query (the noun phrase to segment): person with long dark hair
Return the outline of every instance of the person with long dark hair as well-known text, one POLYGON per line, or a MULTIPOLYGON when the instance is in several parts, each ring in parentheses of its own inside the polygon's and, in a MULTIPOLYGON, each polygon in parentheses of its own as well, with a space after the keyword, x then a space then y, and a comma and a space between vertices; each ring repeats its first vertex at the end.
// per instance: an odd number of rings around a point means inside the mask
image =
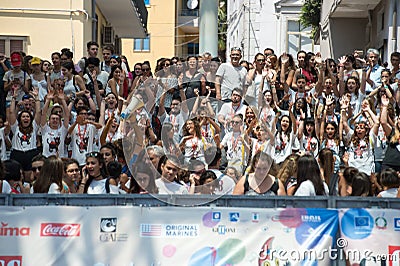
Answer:
POLYGON ((234 195, 286 195, 285 189, 283 184, 276 176, 277 173, 276 166, 272 157, 266 153, 259 151, 254 155, 252 160, 249 172, 242 176, 236 185, 233 192, 234 195))
POLYGON ((79 187, 78 193, 97 194, 104 194, 108 193, 113 194, 118 194, 118 189, 116 180, 112 178, 108 178, 107 170, 103 155, 98 152, 91 152, 86 154, 86 165, 82 168, 83 173, 83 177, 79 187))
POLYGON ((37 149, 37 133, 40 123, 41 117, 40 102, 37 89, 36 91, 31 92, 34 97, 35 101, 35 116, 32 115, 32 113, 24 109, 17 116, 15 97, 12 98, 11 104, 9 111, 8 121, 11 127, 11 130, 13 134, 12 143, 12 149, 10 159, 13 159, 17 161, 22 165, 26 181, 27 179, 28 181, 31 174, 31 164, 32 158, 40 152, 37 149))
POLYGON ((304 155, 299 158, 297 164, 297 183, 294 195, 297 196, 310 196, 325 195, 329 195, 329 190, 327 184, 322 180, 320 170, 318 164, 313 155, 304 155))

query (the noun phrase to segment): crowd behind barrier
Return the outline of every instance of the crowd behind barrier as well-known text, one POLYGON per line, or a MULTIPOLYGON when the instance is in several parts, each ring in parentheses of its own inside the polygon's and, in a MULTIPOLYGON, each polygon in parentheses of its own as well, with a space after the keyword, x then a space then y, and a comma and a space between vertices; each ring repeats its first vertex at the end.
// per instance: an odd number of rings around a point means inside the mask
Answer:
MULTIPOLYGON (((135 63, 132 72, 126 57, 114 54, 113 46, 104 46, 101 50, 103 60, 98 59, 99 45, 91 40, 87 45, 87 56, 74 60, 72 51, 67 48, 51 53, 51 62, 17 51, 11 53, 10 58, 0 53, 0 192, 8 194, 126 194, 189 195, 190 202, 197 202, 192 195, 203 195, 328 196, 323 202, 330 208, 339 201, 334 196, 352 196, 388 198, 400 197, 400 90, 400 53, 395 52, 390 55, 390 64, 381 62, 379 51, 368 48, 364 58, 358 49, 337 59, 327 58, 319 53, 299 51, 296 56, 285 53, 277 56, 270 47, 256 54, 253 62, 242 61, 242 50, 238 47, 231 48, 229 62, 223 62, 209 53, 184 59, 176 57, 159 59, 152 71, 151 62, 135 63)), ((5 197, 5 202, 24 198, 5 197)), ((167 198, 179 202, 180 197, 167 198)), ((119 201, 119 197, 109 199, 119 201)), ((278 196, 274 202, 282 200, 278 196)))

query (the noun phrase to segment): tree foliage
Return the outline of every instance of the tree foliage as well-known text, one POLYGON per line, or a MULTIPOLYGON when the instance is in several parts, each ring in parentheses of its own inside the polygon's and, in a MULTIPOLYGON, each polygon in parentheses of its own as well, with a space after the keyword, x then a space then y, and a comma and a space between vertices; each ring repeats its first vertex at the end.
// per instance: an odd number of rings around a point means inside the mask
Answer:
POLYGON ((313 36, 319 26, 320 20, 320 14, 321 10, 322 0, 305 0, 303 5, 301 9, 300 22, 304 27, 312 27, 312 34, 313 36))
POLYGON ((226 0, 221 0, 219 1, 218 14, 218 53, 219 55, 224 57, 226 49, 226 43, 227 21, 227 17, 226 4, 227 6, 226 0))

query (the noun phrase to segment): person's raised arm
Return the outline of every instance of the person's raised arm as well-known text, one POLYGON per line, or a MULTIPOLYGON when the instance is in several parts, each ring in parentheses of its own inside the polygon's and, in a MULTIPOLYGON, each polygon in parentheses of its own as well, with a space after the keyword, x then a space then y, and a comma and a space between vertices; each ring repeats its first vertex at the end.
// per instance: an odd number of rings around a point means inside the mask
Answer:
POLYGON ((11 102, 11 106, 10 104, 9 110, 8 119, 10 126, 13 126, 15 123, 17 119, 16 108, 16 96, 13 96, 11 102))
POLYGON ((216 76, 215 84, 216 94, 216 98, 217 100, 221 100, 222 99, 221 94, 221 87, 222 77, 218 76, 216 76))
POLYGON ((63 109, 64 127, 67 128, 69 127, 69 123, 71 116, 70 112, 67 112, 68 108, 66 100, 67 98, 67 96, 65 95, 63 90, 60 90, 58 93, 57 98, 60 99, 62 108, 64 108, 63 109))
POLYGON ((92 78, 94 90, 96 98, 96 102, 97 106, 99 106, 101 105, 101 101, 102 97, 100 93, 100 92, 97 79, 97 74, 96 70, 93 70, 90 74, 92 78))
POLYGON ((191 117, 197 113, 198 106, 199 106, 201 101, 200 98, 199 90, 196 87, 194 90, 195 96, 196 94, 196 99, 194 103, 193 108, 191 112, 191 117))
POLYGON ((102 99, 101 101, 100 108, 100 112, 99 123, 103 125, 105 124, 105 114, 106 104, 105 99, 102 99))
POLYGON ((37 125, 40 125, 41 121, 42 112, 41 111, 39 96, 39 91, 37 87, 36 87, 29 93, 34 97, 35 103, 35 116, 34 118, 37 125))
POLYGON ((41 115, 40 125, 41 127, 45 126, 45 125, 47 121, 47 114, 50 102, 54 97, 54 92, 53 90, 49 90, 47 95, 46 96, 46 97, 43 109, 41 115))
POLYGON ((109 132, 111 126, 114 120, 114 112, 113 112, 110 117, 109 117, 105 126, 100 136, 100 142, 101 146, 105 144, 106 143, 106 139, 109 132))
POLYGON ((294 115, 292 110, 293 108, 294 103, 292 102, 290 102, 289 105, 289 116, 291 120, 292 124, 293 134, 296 135, 297 133, 297 126, 296 119, 294 115))
POLYGON ((301 140, 303 136, 304 129, 304 125, 305 115, 302 109, 300 109, 300 113, 301 113, 300 117, 300 121, 297 135, 299 140, 301 140))
POLYGON ((89 107, 92 113, 96 113, 96 106, 90 94, 90 91, 89 90, 85 90, 85 96, 88 100, 89 104, 89 107))
POLYGON ((344 64, 346 63, 347 59, 347 57, 345 56, 343 56, 339 58, 339 62, 338 67, 339 65, 339 71, 338 75, 339 79, 339 92, 340 96, 343 96, 345 90, 344 73, 344 64))
POLYGON ((391 125, 388 122, 388 110, 389 100, 386 95, 382 95, 381 102, 381 110, 380 121, 383 129, 385 133, 386 137, 389 137, 391 133, 392 129, 391 125))
POLYGON ((187 105, 186 96, 184 90, 181 89, 179 92, 180 92, 180 96, 182 101, 181 102, 181 108, 182 112, 189 114, 188 106, 187 105))

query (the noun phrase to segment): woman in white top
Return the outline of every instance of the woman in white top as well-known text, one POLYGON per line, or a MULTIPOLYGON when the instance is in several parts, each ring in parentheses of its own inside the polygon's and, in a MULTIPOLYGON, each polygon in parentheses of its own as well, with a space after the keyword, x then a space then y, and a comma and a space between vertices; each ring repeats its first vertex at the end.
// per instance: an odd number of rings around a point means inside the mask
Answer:
POLYGON ((297 183, 294 195, 297 196, 310 196, 325 195, 329 195, 329 190, 327 185, 322 179, 320 170, 318 164, 313 155, 304 155, 299 158, 297 164, 297 183))
POLYGON ((38 93, 37 89, 30 93, 34 96, 35 102, 35 108, 36 112, 34 117, 31 112, 24 110, 17 115, 15 107, 16 105, 15 101, 15 97, 12 98, 11 105, 9 111, 8 121, 11 127, 11 131, 13 132, 12 147, 10 158, 15 160, 22 164, 25 177, 25 180, 29 180, 31 173, 31 164, 32 158, 38 154, 36 142, 38 126, 40 123, 41 116, 40 107, 40 101, 38 97, 38 93))
POLYGON ((40 193, 57 194, 64 193, 62 181, 64 174, 64 164, 61 158, 55 156, 51 156, 45 160, 40 173, 39 177, 33 185, 33 193, 40 193))
POLYGON ((83 177, 79 187, 78 193, 97 194, 104 194, 108 193, 113 194, 118 194, 118 189, 116 180, 108 177, 106 166, 103 155, 98 152, 91 152, 86 155, 86 165, 82 168, 83 173, 83 177))
POLYGON ((266 58, 265 60, 265 55, 260 53, 257 53, 254 59, 254 64, 255 68, 250 70, 247 74, 246 81, 249 86, 246 93, 245 98, 246 102, 250 105, 257 106, 258 94, 261 93, 267 89, 268 84, 263 82, 264 77, 265 78, 267 74, 267 70, 265 68, 266 58))
POLYGON ((44 103, 45 94, 46 96, 48 89, 48 82, 51 80, 47 80, 45 75, 46 74, 41 71, 41 62, 40 58, 36 57, 33 57, 30 61, 32 68, 32 74, 30 75, 31 79, 30 79, 32 87, 38 88, 39 92, 39 99, 41 103, 42 107, 44 103))
POLYGON ((106 91, 106 95, 111 92, 118 96, 122 96, 123 89, 122 91, 120 88, 122 71, 122 67, 118 65, 116 65, 111 68, 111 72, 107 83, 106 91))
POLYGON ((61 72, 65 79, 66 79, 64 88, 64 92, 68 97, 73 98, 76 96, 84 95, 86 89, 85 84, 81 76, 75 74, 75 70, 74 65, 72 62, 67 61, 62 63, 61 72))
POLYGON ((203 138, 201 132, 199 124, 196 119, 192 119, 186 121, 182 128, 184 137, 183 137, 179 146, 182 152, 184 152, 185 159, 185 163, 187 163, 193 158, 201 161, 205 163, 204 153, 207 144, 205 138, 203 138))

